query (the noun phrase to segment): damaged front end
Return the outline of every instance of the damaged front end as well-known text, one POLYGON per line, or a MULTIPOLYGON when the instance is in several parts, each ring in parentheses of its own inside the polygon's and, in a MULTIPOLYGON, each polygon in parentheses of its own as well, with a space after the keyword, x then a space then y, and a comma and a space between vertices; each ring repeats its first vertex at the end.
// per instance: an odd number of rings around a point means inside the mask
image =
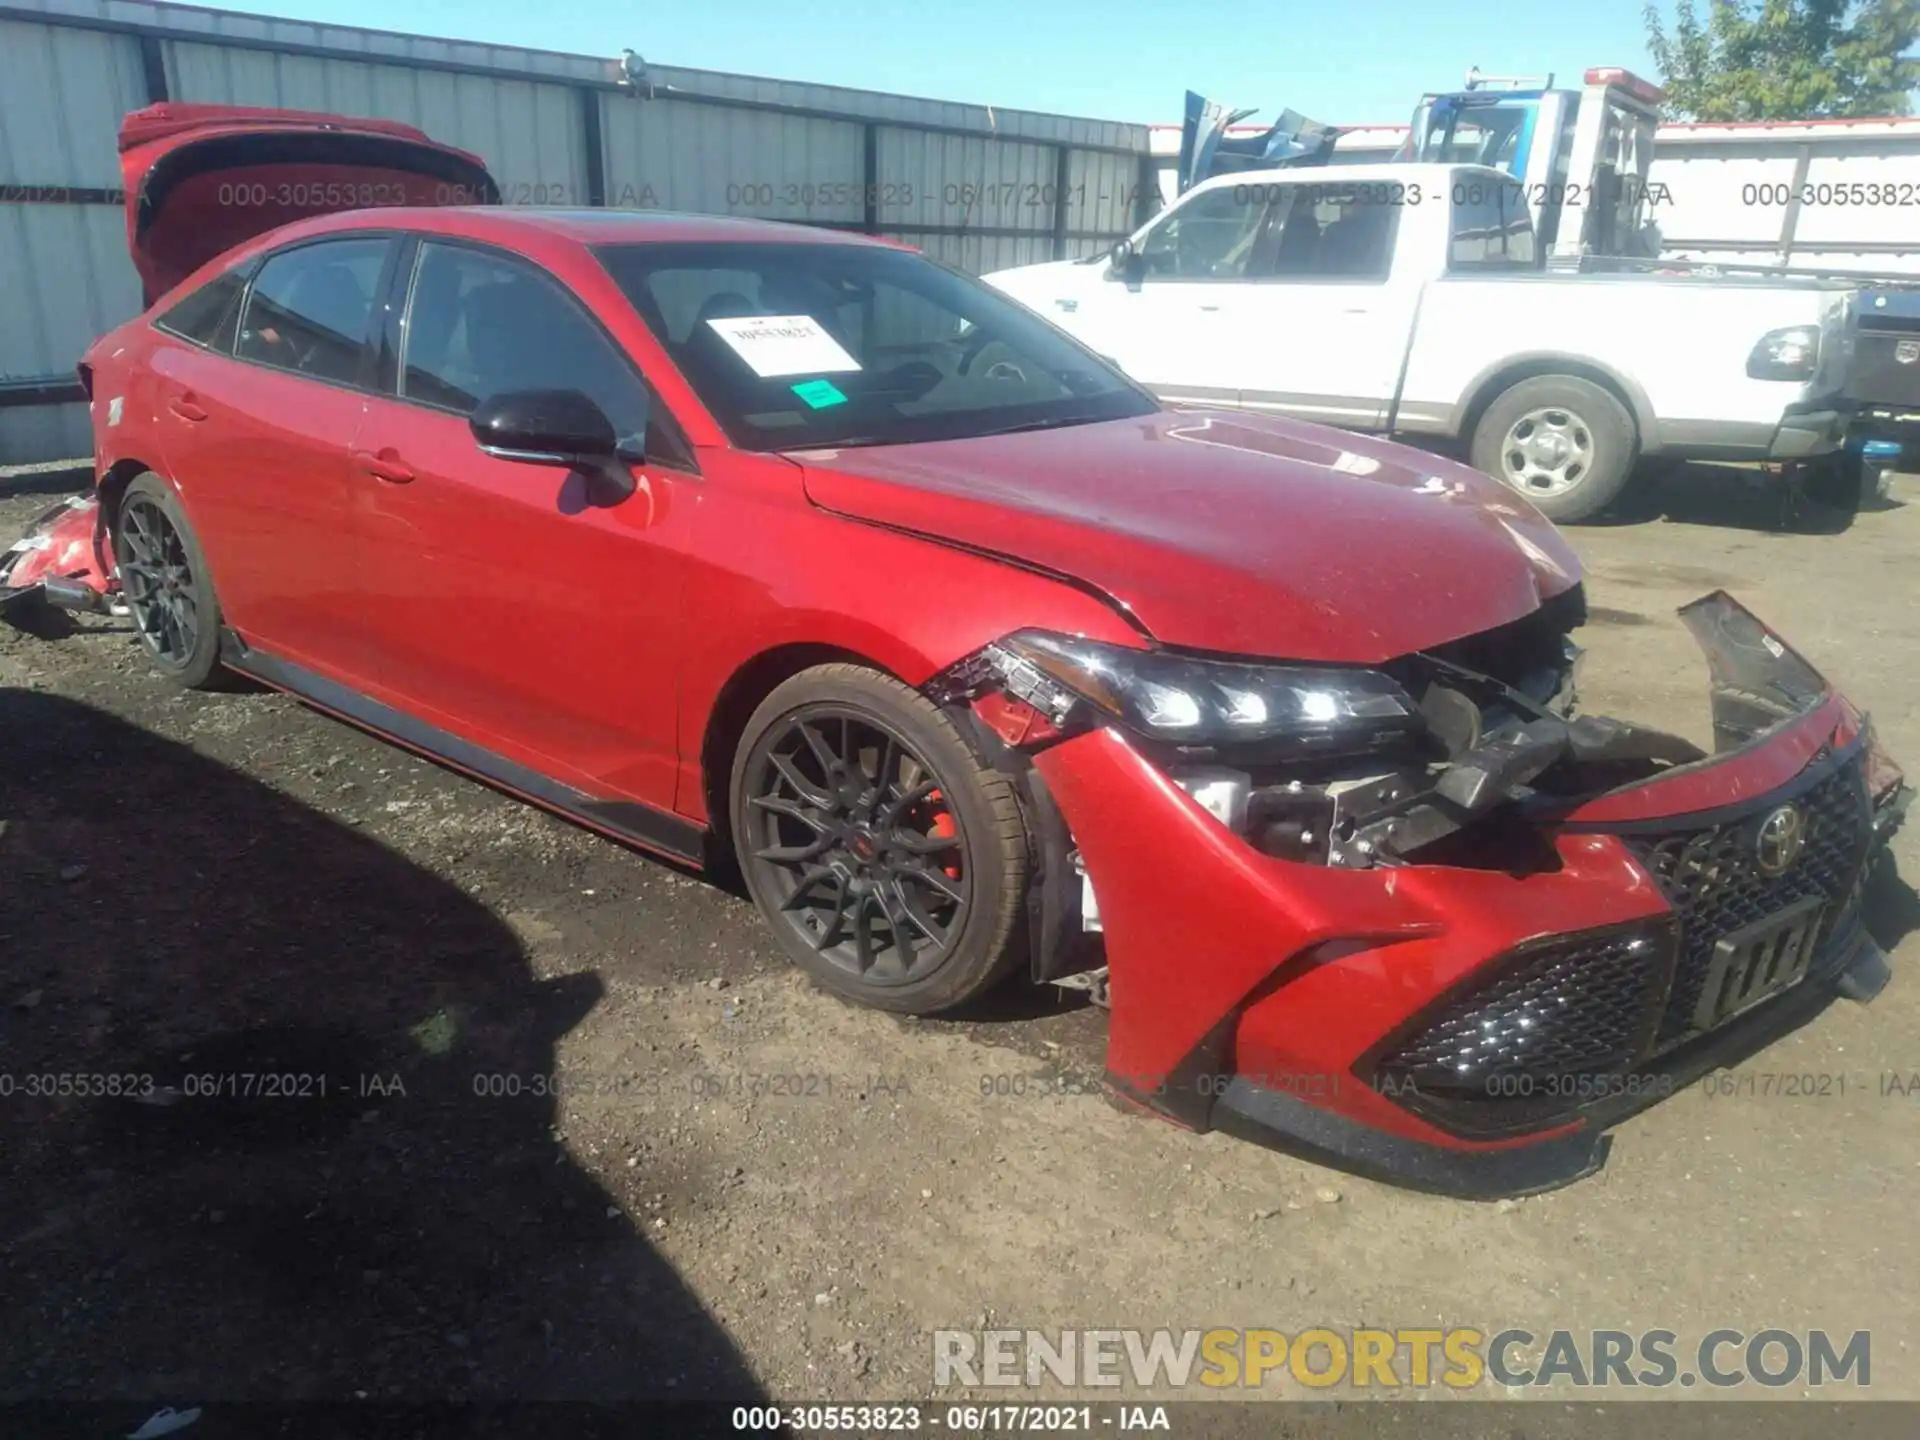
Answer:
POLYGON ((1709 660, 1714 746, 1578 710, 1573 632, 1586 618, 1577 587, 1502 629, 1367 669, 1226 660, 1024 632, 987 647, 929 682, 928 695, 966 715, 1034 801, 1040 876, 1032 891, 1035 977, 1090 990, 1110 1006, 1109 1081, 1120 1095, 1197 1129, 1220 1127, 1404 1182, 1461 1193, 1519 1193, 1564 1182, 1599 1164, 1599 1128, 1626 1098, 1658 1098, 1650 1074, 1713 1058, 1771 1002, 1810 979, 1863 999, 1885 982, 1885 961, 1859 924, 1857 899, 1871 858, 1897 827, 1911 794, 1862 715, 1733 598, 1716 591, 1679 611, 1709 660))
POLYGON ((67 610, 107 613, 112 608, 113 574, 109 540, 96 494, 90 491, 72 497, 35 518, 22 537, 0 556, 0 615, 16 620, 47 605, 67 610))

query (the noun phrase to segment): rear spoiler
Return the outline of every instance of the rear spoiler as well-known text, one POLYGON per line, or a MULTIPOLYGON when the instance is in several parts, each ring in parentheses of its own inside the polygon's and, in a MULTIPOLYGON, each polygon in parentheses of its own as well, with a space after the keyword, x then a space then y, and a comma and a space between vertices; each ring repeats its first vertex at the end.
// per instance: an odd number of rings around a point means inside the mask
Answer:
POLYGON ((1231 110, 1192 91, 1187 91, 1177 181, 1179 194, 1216 175, 1285 167, 1322 165, 1329 162, 1341 131, 1312 120, 1292 110, 1284 110, 1277 121, 1261 135, 1228 138, 1224 132, 1258 111, 1252 109, 1231 110))

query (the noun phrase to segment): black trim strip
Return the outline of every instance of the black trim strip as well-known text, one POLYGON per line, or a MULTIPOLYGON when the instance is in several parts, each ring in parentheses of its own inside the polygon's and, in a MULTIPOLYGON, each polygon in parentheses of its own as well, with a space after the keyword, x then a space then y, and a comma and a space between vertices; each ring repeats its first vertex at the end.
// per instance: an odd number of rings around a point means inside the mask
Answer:
POLYGON ((165 103, 171 98, 162 43, 159 37, 153 34, 141 34, 138 38, 143 72, 149 104, 165 103))
POLYGON ((1593 1126, 1532 1144, 1493 1150, 1452 1149, 1394 1135, 1358 1123, 1295 1097, 1236 1076, 1228 1085, 1214 1110, 1214 1128, 1226 1134, 1351 1173, 1418 1191, 1481 1200, 1535 1194, 1565 1186, 1597 1171, 1604 1162, 1611 1142, 1593 1126))
POLYGON ((15 380, 0 381, 0 409, 72 403, 86 403, 88 396, 78 380, 60 376, 46 376, 15 380))
POLYGON ((706 829, 684 818, 636 801, 588 796, 545 775, 370 698, 354 690, 249 645, 232 630, 222 630, 222 661, 232 669, 296 696, 355 725, 477 777, 554 812, 648 850, 695 867, 703 866, 706 829))
POLYGON ((1051 258, 1057 261, 1067 258, 1066 250, 1069 228, 1071 158, 1069 148, 1062 146, 1057 148, 1055 159, 1055 202, 1052 220, 1052 239, 1051 258))
POLYGON ((586 198, 589 205, 603 208, 607 205, 603 131, 600 96, 602 92, 590 87, 581 87, 576 91, 580 107, 583 141, 583 156, 586 175, 586 198))
POLYGON ((126 197, 123 189, 10 182, 0 184, 0 204, 49 204, 122 205, 126 197))

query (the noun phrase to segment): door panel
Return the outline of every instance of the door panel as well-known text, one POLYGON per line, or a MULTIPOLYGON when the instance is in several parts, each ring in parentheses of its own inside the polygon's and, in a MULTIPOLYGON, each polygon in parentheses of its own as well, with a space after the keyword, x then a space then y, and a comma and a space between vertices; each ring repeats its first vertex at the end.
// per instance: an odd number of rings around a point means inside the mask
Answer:
POLYGON ((1133 283, 1112 282, 1091 288, 1078 299, 1079 313, 1071 327, 1089 346, 1117 361, 1128 374, 1167 400, 1234 404, 1250 335, 1242 315, 1251 290, 1249 277, 1261 271, 1274 236, 1263 186, 1232 185, 1199 192, 1172 211, 1142 239, 1143 278, 1133 283))
POLYGON ((616 500, 582 472, 490 456, 478 449, 465 415, 480 398, 517 389, 581 389, 596 400, 622 434, 639 437, 649 400, 643 381, 573 298, 546 274, 510 257, 474 247, 423 243, 402 333, 401 398, 374 399, 354 450, 352 482, 362 523, 366 601, 378 619, 379 691, 409 712, 574 786, 670 808, 677 766, 676 691, 687 539, 700 493, 697 477, 655 464, 628 466, 637 488, 616 500))
POLYGON ((1277 241, 1240 304, 1234 323, 1235 364, 1242 405, 1360 430, 1380 429, 1397 383, 1417 300, 1418 286, 1394 282, 1393 273, 1399 214, 1415 192, 1408 186, 1363 182, 1336 183, 1317 181, 1266 185, 1274 198, 1277 241))
POLYGON ((208 558, 227 622, 254 643, 342 679, 365 675, 367 667, 358 585, 347 456, 362 423, 367 396, 338 376, 359 364, 388 240, 359 237, 300 247, 269 258, 256 278, 238 322, 242 351, 263 357, 255 364, 168 335, 157 343, 152 364, 158 388, 156 419, 164 464, 180 493, 208 558))

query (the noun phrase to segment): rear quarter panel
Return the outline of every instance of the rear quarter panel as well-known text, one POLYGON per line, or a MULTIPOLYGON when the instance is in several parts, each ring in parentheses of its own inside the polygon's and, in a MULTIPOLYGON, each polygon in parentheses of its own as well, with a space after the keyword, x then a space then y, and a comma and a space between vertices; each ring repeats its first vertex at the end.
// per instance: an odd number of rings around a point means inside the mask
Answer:
POLYGON ((1837 367, 1831 354, 1812 383, 1751 380, 1746 376, 1746 360, 1762 333, 1789 325, 1818 323, 1844 304, 1844 292, 1631 276, 1517 276, 1479 279, 1448 278, 1435 281, 1424 295, 1411 348, 1401 403, 1447 413, 1457 431, 1486 379, 1520 356, 1582 360, 1615 376, 1634 401, 1644 442, 1658 442, 1697 425, 1734 425, 1770 433, 1788 406, 1838 389, 1837 367))

